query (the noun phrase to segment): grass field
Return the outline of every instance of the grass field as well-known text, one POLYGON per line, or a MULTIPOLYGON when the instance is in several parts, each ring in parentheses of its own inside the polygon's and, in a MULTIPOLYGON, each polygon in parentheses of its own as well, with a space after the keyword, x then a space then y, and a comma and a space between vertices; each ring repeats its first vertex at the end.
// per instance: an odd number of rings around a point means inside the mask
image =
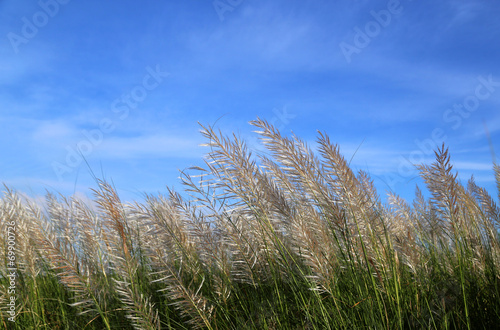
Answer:
POLYGON ((209 127, 203 127, 202 132, 210 148, 205 168, 192 168, 181 176, 185 189, 183 195, 171 190, 164 196, 148 196, 143 203, 123 204, 113 186, 96 178, 93 203, 49 194, 43 208, 6 187, 0 202, 1 277, 0 290, 1 328, 10 329, 354 329, 494 329, 500 326, 500 210, 496 204, 500 198, 500 166, 493 164, 499 195, 492 197, 471 179, 466 185, 459 182, 450 164, 450 156, 444 146, 436 151, 435 163, 417 166, 430 194, 427 200, 417 188, 415 201, 408 203, 393 193, 383 204, 366 172, 354 173, 327 135, 318 133, 318 149, 315 155, 298 137, 286 138, 264 120, 252 122, 268 153, 254 156, 237 136, 227 137, 209 127))

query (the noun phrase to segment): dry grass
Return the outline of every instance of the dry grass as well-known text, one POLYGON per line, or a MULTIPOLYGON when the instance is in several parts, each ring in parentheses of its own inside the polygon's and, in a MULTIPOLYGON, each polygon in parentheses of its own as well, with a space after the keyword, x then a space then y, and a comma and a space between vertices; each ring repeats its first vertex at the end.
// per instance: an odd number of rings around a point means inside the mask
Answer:
POLYGON ((0 251, 0 300, 5 328, 171 329, 194 328, 223 329, 243 328, 258 329, 324 329, 365 327, 379 328, 466 328, 495 326, 500 318, 500 210, 496 203, 500 197, 500 167, 494 164, 499 196, 493 198, 471 178, 466 187, 459 182, 452 168, 449 154, 444 146, 436 151, 436 163, 417 166, 431 196, 426 200, 418 188, 412 204, 391 193, 386 204, 382 203, 367 173, 355 173, 326 134, 318 133, 318 155, 297 136, 286 137, 264 120, 251 121, 268 152, 255 156, 237 136, 227 137, 210 127, 201 127, 209 150, 204 168, 194 168, 180 176, 190 200, 171 190, 166 196, 147 196, 144 202, 127 205, 121 202, 113 186, 97 179, 93 205, 71 197, 49 195, 43 208, 7 188, 0 202, 0 242, 5 248, 0 251), (15 222, 17 279, 16 323, 8 322, 7 305, 9 297, 7 228, 15 222))

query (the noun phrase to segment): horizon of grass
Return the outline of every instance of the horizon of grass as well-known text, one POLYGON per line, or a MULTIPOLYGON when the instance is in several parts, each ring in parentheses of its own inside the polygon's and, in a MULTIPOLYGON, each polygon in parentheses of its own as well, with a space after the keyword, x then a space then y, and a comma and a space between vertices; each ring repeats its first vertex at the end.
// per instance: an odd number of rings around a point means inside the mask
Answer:
POLYGON ((170 188, 166 195, 147 195, 144 202, 122 203, 111 183, 97 178, 92 204, 73 197, 58 196, 48 192, 43 208, 6 187, 0 202, 0 293, 1 329, 344 329, 367 328, 393 329, 416 328, 453 329, 498 328, 500 317, 500 184, 500 166, 492 164, 499 195, 492 197, 471 178, 464 187, 452 167, 449 153, 443 144, 436 152, 434 164, 416 166, 431 196, 427 199, 417 186, 415 200, 409 203, 392 192, 383 204, 368 174, 362 171, 355 173, 326 134, 318 133, 316 153, 297 136, 286 137, 266 121, 258 119, 251 122, 268 153, 255 155, 237 135, 226 136, 210 127, 200 126, 210 151, 203 167, 194 167, 180 174, 188 199, 170 188), (12 288, 15 292, 15 322, 10 322, 9 305, 12 288), (16 267, 15 286, 11 287, 10 267, 16 267))

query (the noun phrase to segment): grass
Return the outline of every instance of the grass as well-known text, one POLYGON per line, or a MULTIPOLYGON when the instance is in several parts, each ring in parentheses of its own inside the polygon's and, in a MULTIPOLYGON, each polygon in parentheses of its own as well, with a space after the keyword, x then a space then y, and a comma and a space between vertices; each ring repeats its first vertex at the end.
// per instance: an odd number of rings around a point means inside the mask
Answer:
POLYGON ((96 178, 93 203, 49 194, 43 208, 6 187, 0 203, 0 240, 4 248, 0 252, 0 309, 3 313, 0 328, 9 329, 417 329, 465 329, 500 328, 500 210, 496 204, 500 197, 500 167, 494 164, 499 196, 492 197, 471 179, 465 187, 456 178, 445 146, 436 150, 436 162, 417 166, 431 196, 427 200, 418 188, 411 204, 392 193, 386 203, 382 203, 368 175, 364 172, 354 173, 327 135, 319 133, 317 155, 298 137, 287 138, 264 120, 251 121, 268 152, 254 156, 240 138, 224 136, 210 127, 201 127, 209 149, 205 168, 193 168, 181 176, 187 199, 171 189, 165 196, 147 196, 143 203, 123 204, 113 186, 96 178), (17 270, 15 281, 15 322, 10 322, 9 305, 12 287, 9 276, 14 257, 17 270))

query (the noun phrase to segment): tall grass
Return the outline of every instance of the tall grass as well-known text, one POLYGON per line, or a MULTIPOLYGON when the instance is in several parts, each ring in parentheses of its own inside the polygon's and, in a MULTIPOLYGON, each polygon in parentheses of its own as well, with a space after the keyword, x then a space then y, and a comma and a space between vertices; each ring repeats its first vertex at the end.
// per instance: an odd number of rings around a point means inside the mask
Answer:
POLYGON ((0 240, 4 248, 0 252, 0 307, 3 316, 0 329, 294 329, 497 328, 500 319, 500 210, 496 204, 500 197, 500 167, 494 164, 499 196, 492 197, 472 179, 464 187, 453 171, 448 151, 444 146, 436 151, 435 163, 417 166, 431 196, 427 200, 418 187, 414 201, 410 203, 391 193, 383 204, 367 172, 355 173, 326 134, 319 132, 317 154, 297 136, 287 137, 262 119, 251 122, 267 151, 255 156, 237 136, 228 137, 210 127, 201 127, 209 149, 205 165, 180 174, 186 194, 168 190, 166 195, 146 196, 144 203, 123 204, 113 186, 106 181, 97 179, 93 202, 49 194, 43 207, 6 187, 0 202, 0 240), (15 227, 16 299, 15 322, 9 321, 10 284, 8 227, 15 227))

